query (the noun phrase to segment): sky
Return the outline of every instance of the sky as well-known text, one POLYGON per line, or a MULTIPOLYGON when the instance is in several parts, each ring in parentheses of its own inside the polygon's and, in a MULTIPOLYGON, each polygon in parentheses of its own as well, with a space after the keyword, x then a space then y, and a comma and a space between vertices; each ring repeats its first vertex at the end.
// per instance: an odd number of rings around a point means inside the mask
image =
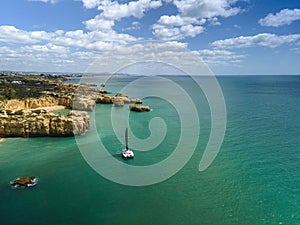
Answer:
POLYGON ((165 59, 169 62, 177 63, 190 60, 188 55, 192 54, 200 58, 210 69, 215 75, 279 75, 300 74, 300 1, 296 0, 137 0, 133 1, 121 0, 117 1, 103 0, 9 0, 0 2, 0 71, 70 72, 86 72, 95 62, 99 64, 97 72, 115 72, 119 66, 130 62, 165 59))

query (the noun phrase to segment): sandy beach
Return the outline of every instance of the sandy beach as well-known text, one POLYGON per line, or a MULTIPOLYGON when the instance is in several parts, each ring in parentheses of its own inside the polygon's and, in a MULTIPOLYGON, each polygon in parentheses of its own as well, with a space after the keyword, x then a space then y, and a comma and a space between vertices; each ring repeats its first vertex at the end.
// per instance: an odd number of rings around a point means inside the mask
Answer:
POLYGON ((61 110, 66 109, 66 107, 65 106, 57 105, 58 106, 53 106, 45 107, 35 108, 38 109, 43 109, 48 111, 61 110))
POLYGON ((4 141, 5 139, 0 137, 0 142, 4 141))

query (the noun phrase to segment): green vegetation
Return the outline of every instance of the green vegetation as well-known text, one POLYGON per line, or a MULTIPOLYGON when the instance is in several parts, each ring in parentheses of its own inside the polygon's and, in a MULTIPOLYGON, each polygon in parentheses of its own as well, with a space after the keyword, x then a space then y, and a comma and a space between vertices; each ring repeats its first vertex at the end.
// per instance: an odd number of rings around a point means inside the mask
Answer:
POLYGON ((56 91, 57 87, 50 82, 53 81, 57 81, 57 78, 44 75, 18 75, 20 74, 14 75, 8 75, 0 74, 0 101, 6 100, 17 99, 23 99, 31 97, 36 98, 43 96, 43 92, 48 91, 56 91))

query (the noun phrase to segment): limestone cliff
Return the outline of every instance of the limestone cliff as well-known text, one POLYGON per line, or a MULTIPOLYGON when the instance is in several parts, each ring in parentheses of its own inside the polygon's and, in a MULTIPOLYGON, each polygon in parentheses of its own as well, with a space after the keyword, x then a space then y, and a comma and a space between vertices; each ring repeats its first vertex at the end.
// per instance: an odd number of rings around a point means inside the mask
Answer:
POLYGON ((45 110, 21 110, 17 111, 5 110, 0 110, 0 137, 27 137, 56 136, 71 136, 84 134, 90 126, 90 122, 88 113, 84 111, 72 111, 66 116, 60 114, 56 114, 49 112, 45 110))
POLYGON ((15 111, 20 110, 35 109, 44 107, 55 106, 59 105, 64 106, 67 108, 72 109, 88 111, 92 111, 94 108, 95 104, 95 100, 89 99, 91 98, 78 97, 74 97, 66 95, 62 95, 60 96, 47 96, 39 98, 29 98, 22 100, 12 99, 14 100, 7 100, 3 102, 0 102, 0 110, 11 110, 15 111))

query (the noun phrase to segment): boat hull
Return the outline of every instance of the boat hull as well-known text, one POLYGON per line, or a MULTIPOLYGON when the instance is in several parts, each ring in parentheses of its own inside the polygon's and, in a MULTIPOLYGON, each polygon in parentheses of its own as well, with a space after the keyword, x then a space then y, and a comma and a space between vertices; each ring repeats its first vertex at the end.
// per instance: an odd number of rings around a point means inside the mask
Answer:
POLYGON ((134 158, 134 154, 133 151, 129 150, 125 150, 123 151, 122 151, 121 155, 123 159, 130 159, 134 158))

